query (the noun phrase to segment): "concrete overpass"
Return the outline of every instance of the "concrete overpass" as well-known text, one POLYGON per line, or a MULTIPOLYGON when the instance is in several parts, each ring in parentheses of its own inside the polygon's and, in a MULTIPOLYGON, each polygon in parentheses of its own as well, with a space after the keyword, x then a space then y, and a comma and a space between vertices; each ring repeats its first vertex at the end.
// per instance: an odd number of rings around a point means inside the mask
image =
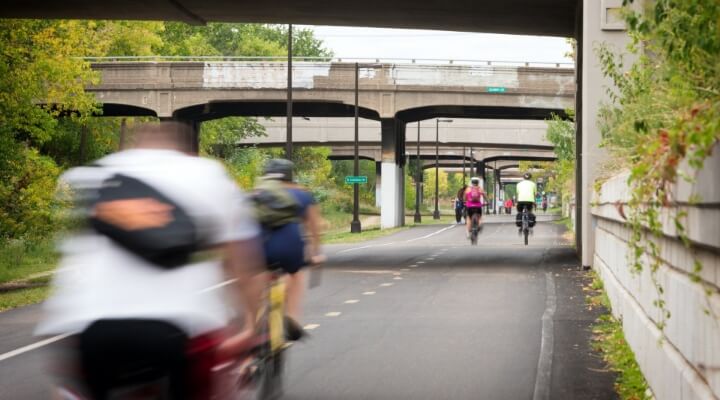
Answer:
MULTIPOLYGON (((490 149, 552 150, 553 146, 546 138, 547 123, 541 120, 520 120, 455 118, 452 123, 443 123, 438 130, 438 140, 441 146, 462 150, 463 145, 469 153, 471 147, 477 151, 490 149)), ((297 145, 315 145, 320 144, 334 147, 352 145, 354 141, 354 118, 294 118, 293 123, 293 143, 297 145)), ((240 143, 262 146, 271 146, 284 145, 286 138, 286 118, 270 118, 257 120, 265 127, 266 136, 247 138, 240 143)), ((434 146, 436 133, 435 120, 423 120, 406 125, 405 147, 407 152, 414 152, 418 136, 417 126, 420 125, 420 138, 421 146, 434 146)), ((379 151, 381 139, 381 122, 373 120, 359 119, 359 141, 364 145, 378 144, 379 151)), ((475 155, 476 160, 486 158, 475 155)))
MULTIPOLYGON (((409 122, 445 115, 485 118, 544 119, 552 112, 560 112, 573 106, 575 89, 573 68, 553 68, 474 65, 373 64, 362 67, 359 72, 359 101, 362 117, 378 120, 396 118, 409 122)), ((197 122, 235 115, 280 116, 285 114, 287 67, 284 62, 189 62, 109 62, 92 64, 93 69, 101 73, 101 84, 88 88, 104 106, 105 115, 128 114, 153 115, 197 122)), ((350 63, 297 62, 293 66, 293 94, 295 115, 314 116, 353 116, 355 65, 350 63)))
POLYGON ((361 3, 307 0, 276 0, 260 2, 225 0, 127 0, 123 2, 101 2, 90 0, 74 0, 68 3, 45 0, 5 0, 0 17, 44 18, 136 19, 181 21, 193 24, 203 24, 209 21, 232 22, 258 22, 282 24, 288 23, 322 25, 366 26, 402 28, 442 29, 461 31, 490 32, 516 34, 560 36, 570 37, 576 33, 577 0, 508 0, 501 2, 481 2, 465 0, 419 4, 411 0, 369 0, 361 3))
MULTIPOLYGON (((391 227, 404 224, 404 147, 406 124, 442 116, 493 119, 546 119, 553 113, 562 113, 574 104, 574 70, 569 68, 547 68, 515 66, 398 64, 381 64, 364 65, 359 72, 359 94, 360 116, 380 122, 382 149, 383 200, 381 226, 391 227)), ((94 63, 93 68, 101 73, 101 83, 89 88, 103 105, 105 115, 150 115, 187 121, 196 126, 203 121, 230 116, 282 116, 286 114, 286 96, 287 68, 284 63, 264 62, 189 62, 116 62, 94 63)), ((354 113, 355 63, 294 63, 294 115, 309 117, 351 117, 354 113)))

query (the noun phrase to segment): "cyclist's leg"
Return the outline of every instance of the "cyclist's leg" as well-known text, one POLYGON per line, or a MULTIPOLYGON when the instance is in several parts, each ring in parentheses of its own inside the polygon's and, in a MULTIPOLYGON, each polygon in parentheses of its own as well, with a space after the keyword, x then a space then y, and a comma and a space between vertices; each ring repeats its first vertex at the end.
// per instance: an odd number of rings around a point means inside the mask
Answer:
POLYGON ((466 233, 468 237, 470 233, 472 224, 473 213, 471 208, 466 208, 466 219, 465 217, 466 223, 466 233))
POLYGON ((300 270, 293 274, 287 274, 285 278, 286 280, 286 314, 294 320, 296 321, 300 321, 302 314, 302 301, 305 291, 305 270, 300 270))

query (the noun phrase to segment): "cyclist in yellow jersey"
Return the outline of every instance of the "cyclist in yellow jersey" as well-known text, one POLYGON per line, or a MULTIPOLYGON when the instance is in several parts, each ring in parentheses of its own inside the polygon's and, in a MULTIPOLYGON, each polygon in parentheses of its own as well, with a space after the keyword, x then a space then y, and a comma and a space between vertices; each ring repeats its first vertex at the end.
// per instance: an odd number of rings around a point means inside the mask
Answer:
POLYGON ((523 210, 527 207, 528 213, 532 213, 533 208, 535 204, 535 200, 537 192, 537 185, 531 180, 532 176, 530 173, 525 173, 523 177, 524 179, 518 183, 516 187, 517 197, 517 209, 518 213, 516 219, 516 224, 520 221, 523 210))

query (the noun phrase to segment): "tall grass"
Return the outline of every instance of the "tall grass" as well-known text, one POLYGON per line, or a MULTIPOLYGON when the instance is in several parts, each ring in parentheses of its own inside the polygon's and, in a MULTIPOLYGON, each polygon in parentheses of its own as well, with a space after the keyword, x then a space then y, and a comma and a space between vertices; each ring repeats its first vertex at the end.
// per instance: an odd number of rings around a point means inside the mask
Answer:
POLYGON ((31 241, 15 240, 0 242, 0 284, 10 281, 26 278, 31 275, 52 270, 56 265, 58 258, 58 253, 56 252, 54 240, 50 239, 45 240, 31 241))

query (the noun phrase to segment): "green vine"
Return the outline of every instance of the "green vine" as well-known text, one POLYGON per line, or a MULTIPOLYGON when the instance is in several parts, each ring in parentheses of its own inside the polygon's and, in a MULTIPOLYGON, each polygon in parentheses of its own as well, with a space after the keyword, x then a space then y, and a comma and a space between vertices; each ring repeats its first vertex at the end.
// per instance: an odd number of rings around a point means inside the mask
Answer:
MULTIPOLYGON (((654 305, 660 309, 659 329, 663 329, 670 314, 663 299, 664 290, 656 275, 662 263, 660 239, 663 235, 663 217, 668 214, 677 236, 686 248, 692 248, 686 225, 687 215, 675 197, 674 189, 679 179, 694 183, 696 175, 720 138, 720 10, 720 3, 716 0, 655 0, 640 11, 631 10, 632 0, 625 0, 625 17, 631 42, 627 49, 634 59, 634 63, 626 69, 623 56, 617 55, 615 49, 603 45, 596 49, 604 72, 616 86, 607 90, 611 102, 600 109, 600 124, 604 146, 609 149, 615 163, 624 161, 630 170, 629 183, 631 192, 626 219, 631 231, 630 244, 632 270, 639 272, 648 264, 657 296, 654 305), (686 162, 691 171, 681 171, 686 162)), ((691 278, 700 283, 701 263, 695 256, 691 278)), ((696 202, 698 198, 691 198, 689 203, 696 202)))

